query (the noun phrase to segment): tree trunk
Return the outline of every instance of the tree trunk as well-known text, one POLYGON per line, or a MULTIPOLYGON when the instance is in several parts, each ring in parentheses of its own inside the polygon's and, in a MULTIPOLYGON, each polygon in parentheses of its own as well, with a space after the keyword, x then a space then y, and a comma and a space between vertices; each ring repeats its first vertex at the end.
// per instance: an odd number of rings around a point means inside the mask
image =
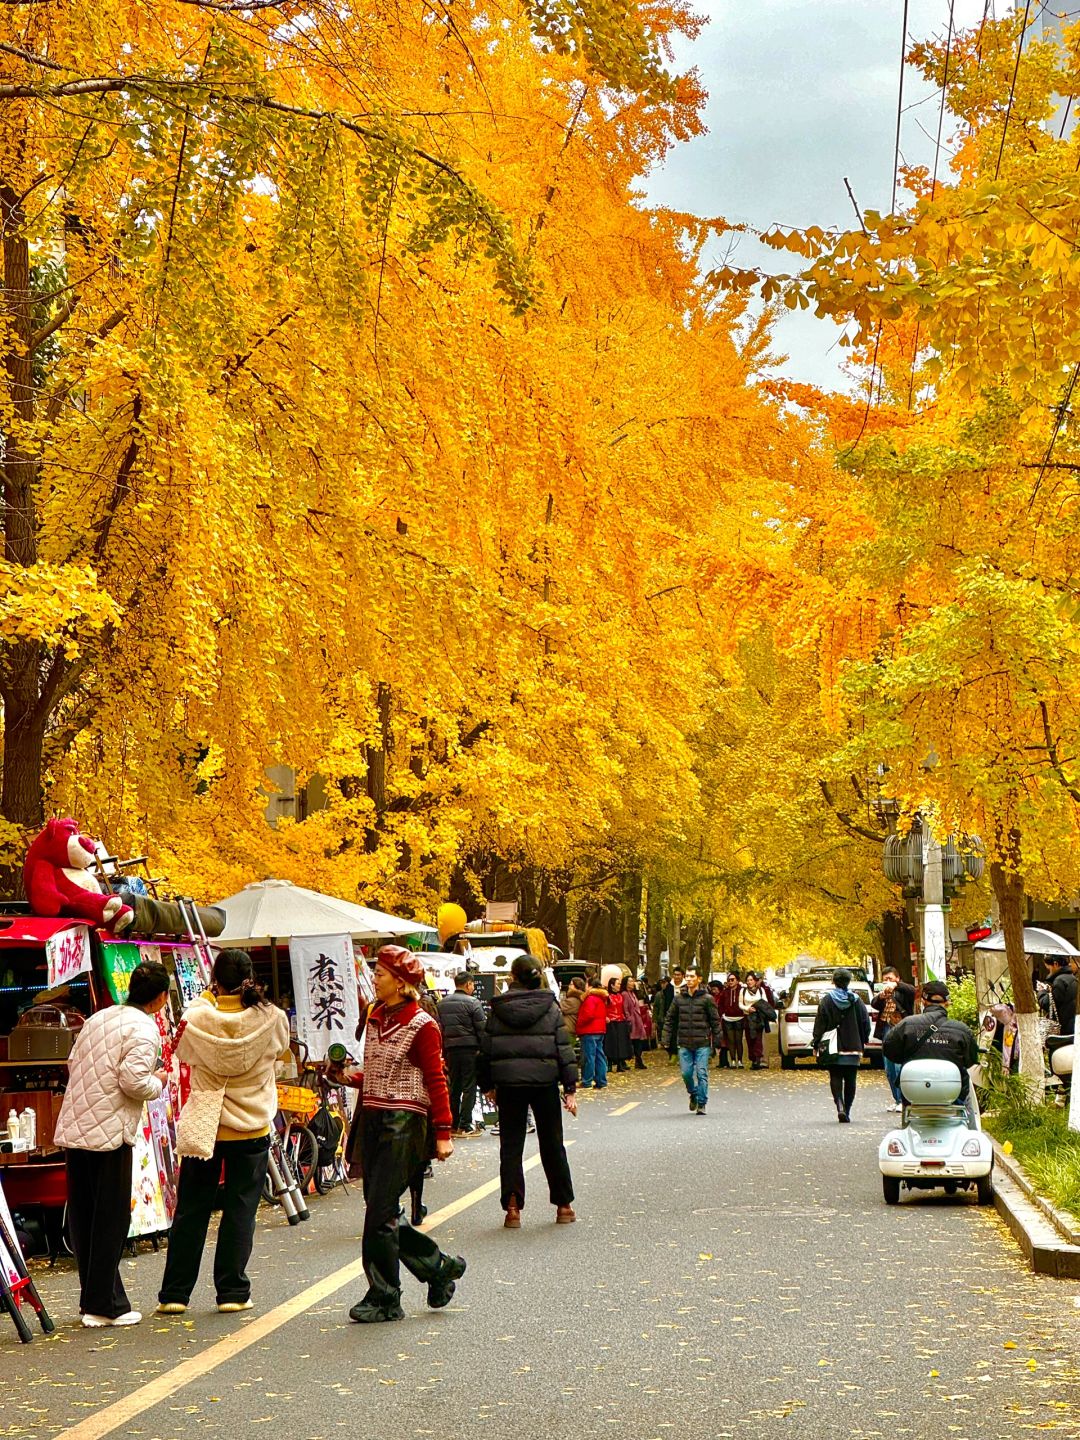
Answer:
MULTIPOLYGON (((3 238, 3 311, 7 326, 7 345, 4 362, 10 420, 3 436, 4 556, 9 564, 30 567, 38 560, 35 490, 37 463, 28 438, 35 419, 31 344, 32 322, 29 252, 21 199, 13 187, 0 181, 0 221, 3 238)), ((5 820, 29 828, 41 828, 44 812, 42 760, 46 717, 41 701, 43 646, 37 640, 5 645, 0 670, 0 692, 4 707, 3 776, 0 803, 5 820)), ((21 894, 21 867, 13 865, 0 868, 0 884, 6 890, 21 894)))
POLYGON ((378 745, 366 747, 367 768, 366 779, 366 789, 375 811, 374 823, 368 827, 365 837, 365 848, 370 854, 377 850, 380 842, 380 833, 387 808, 387 785, 388 757, 391 747, 391 718, 392 696, 390 687, 382 682, 378 683, 376 699, 380 741, 378 745))
POLYGON ((648 886, 646 910, 646 979, 651 984, 656 984, 660 977, 660 957, 664 944, 664 905, 661 887, 657 881, 650 879, 648 886))
POLYGON ((1032 979, 1031 966, 1025 950, 1024 927, 1025 892, 1023 879, 1017 864, 1020 854, 1020 835, 1014 830, 1009 834, 1008 855, 1011 864, 995 860, 990 867, 990 876, 998 906, 1005 938, 1006 953, 1020 1040, 1020 1070, 1034 1099, 1041 1099, 1044 1092, 1044 1066, 1038 1007, 1032 979))
POLYGON ((621 888, 623 925, 621 962, 627 966, 633 975, 637 976, 639 961, 642 898, 643 892, 643 880, 641 871, 624 874, 621 888))
POLYGON ((667 934, 669 959, 668 965, 669 976, 674 968, 681 965, 681 921, 679 916, 673 911, 668 914, 667 934))

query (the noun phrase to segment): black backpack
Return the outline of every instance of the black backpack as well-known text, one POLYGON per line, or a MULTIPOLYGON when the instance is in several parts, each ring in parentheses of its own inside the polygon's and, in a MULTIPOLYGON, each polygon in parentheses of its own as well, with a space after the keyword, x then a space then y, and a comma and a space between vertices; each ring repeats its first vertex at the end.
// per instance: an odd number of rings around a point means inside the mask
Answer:
POLYGON ((318 1163, 320 1167, 330 1166, 334 1163, 343 1129, 343 1123, 340 1117, 333 1113, 324 1099, 320 1107, 307 1123, 318 1144, 318 1163))

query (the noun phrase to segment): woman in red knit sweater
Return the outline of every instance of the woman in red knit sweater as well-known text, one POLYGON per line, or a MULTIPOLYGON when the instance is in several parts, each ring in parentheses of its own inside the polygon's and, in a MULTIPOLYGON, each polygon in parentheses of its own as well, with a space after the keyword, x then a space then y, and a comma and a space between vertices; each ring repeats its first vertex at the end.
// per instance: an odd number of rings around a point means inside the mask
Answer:
POLYGON ((444 1162, 453 1152, 450 1105, 444 1069, 440 1026, 416 1002, 424 974, 419 959, 401 946, 385 946, 379 951, 374 976, 376 1001, 366 1022, 364 1069, 342 1076, 347 1082, 361 1084, 363 1115, 360 1141, 366 1211, 361 1250, 368 1292, 348 1313, 357 1324, 402 1320, 400 1264, 428 1287, 427 1305, 438 1309, 448 1304, 467 1265, 463 1258, 446 1256, 430 1236, 413 1227, 402 1212, 401 1199, 415 1173, 429 1158, 429 1133, 434 1130, 434 1158, 444 1162))

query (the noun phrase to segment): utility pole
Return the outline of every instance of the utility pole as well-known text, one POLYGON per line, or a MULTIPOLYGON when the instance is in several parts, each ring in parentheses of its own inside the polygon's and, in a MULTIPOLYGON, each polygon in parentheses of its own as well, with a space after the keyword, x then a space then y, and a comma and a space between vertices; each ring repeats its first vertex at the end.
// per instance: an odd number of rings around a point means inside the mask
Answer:
POLYGON ((946 976, 946 962, 949 951, 948 928, 949 905, 945 901, 941 846, 932 833, 929 825, 924 825, 922 833, 923 843, 922 897, 916 905, 920 943, 920 986, 933 979, 945 980, 946 976))
MULTIPOLYGON (((1065 28, 1080 22, 1080 4, 1068 3, 1064 0, 1050 0, 1050 4, 1040 7, 1038 22, 1038 38, 1061 43, 1065 28)), ((1067 139, 1071 134, 1080 116, 1080 96, 1056 96, 1057 105, 1054 113, 1045 123, 1048 132, 1054 136, 1067 139)))

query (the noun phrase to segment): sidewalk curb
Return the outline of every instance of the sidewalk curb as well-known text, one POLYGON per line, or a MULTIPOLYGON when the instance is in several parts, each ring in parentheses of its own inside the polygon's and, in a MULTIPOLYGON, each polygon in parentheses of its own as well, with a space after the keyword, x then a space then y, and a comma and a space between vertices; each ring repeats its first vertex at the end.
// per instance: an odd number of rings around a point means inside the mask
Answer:
POLYGON ((993 1140, 995 1155, 994 1206, 1013 1234, 1034 1273, 1069 1279, 1080 1279, 1080 1234, 1073 1221, 1036 1193, 1027 1177, 1017 1163, 1003 1153, 998 1142, 993 1140))

